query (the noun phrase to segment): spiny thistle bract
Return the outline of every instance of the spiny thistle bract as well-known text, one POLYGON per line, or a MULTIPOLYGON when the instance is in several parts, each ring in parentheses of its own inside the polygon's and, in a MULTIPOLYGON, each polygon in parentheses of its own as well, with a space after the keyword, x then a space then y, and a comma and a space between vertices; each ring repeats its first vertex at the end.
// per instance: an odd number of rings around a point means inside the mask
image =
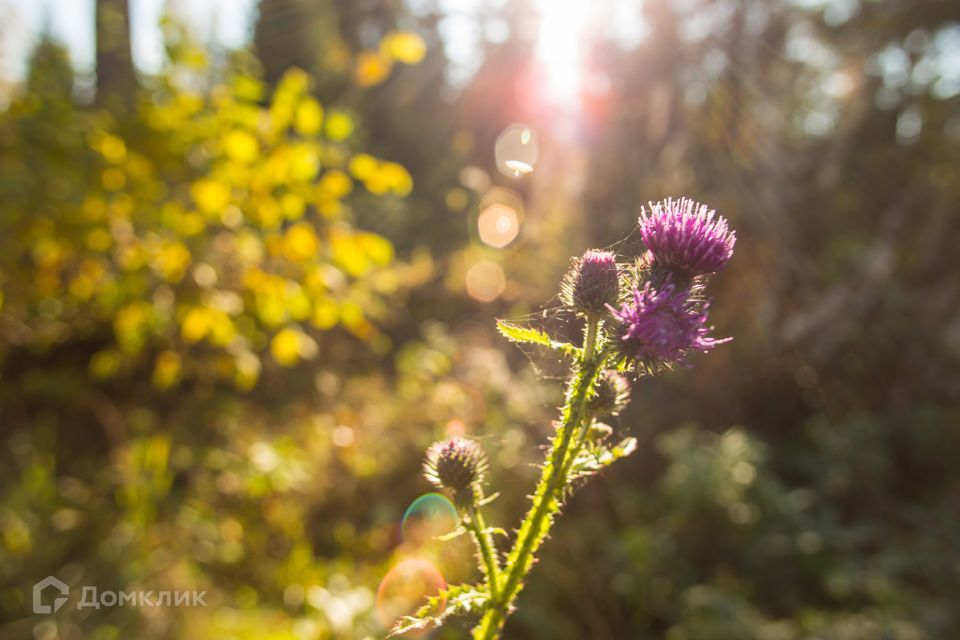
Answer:
POLYGON ((488 466, 486 456, 480 445, 475 441, 460 437, 454 437, 447 440, 436 442, 428 448, 423 466, 425 478, 437 487, 451 490, 459 502, 472 500, 478 484, 482 482, 488 466))
POLYGON ((561 298, 566 306, 579 312, 590 315, 604 314, 608 304, 615 304, 619 296, 620 276, 615 254, 609 251, 590 249, 579 258, 575 258, 561 285, 561 298))
POLYGON ((459 437, 430 445, 423 470, 430 483, 453 491, 463 530, 469 531, 477 549, 478 566, 483 579, 477 584, 450 585, 411 616, 399 620, 393 634, 436 626, 455 615, 480 616, 472 632, 472 640, 497 640, 565 500, 576 486, 636 448, 635 437, 612 443, 614 430, 597 418, 618 414, 630 401, 630 383, 621 373, 630 370, 648 374, 658 373, 673 364, 684 363, 692 351, 706 352, 730 339, 711 338, 707 318, 706 276, 721 269, 732 256, 735 237, 724 218, 688 199, 651 204, 651 213, 642 212, 639 232, 647 250, 643 256, 618 256, 611 251, 591 250, 574 260, 561 285, 561 299, 585 321, 583 344, 578 347, 538 329, 498 322, 499 329, 507 339, 553 349, 571 358, 567 391, 530 505, 506 556, 500 555, 492 535, 503 531, 485 526, 482 508, 486 502, 480 489, 487 467, 486 457, 477 442, 459 437), (621 274, 618 259, 628 265, 621 274))

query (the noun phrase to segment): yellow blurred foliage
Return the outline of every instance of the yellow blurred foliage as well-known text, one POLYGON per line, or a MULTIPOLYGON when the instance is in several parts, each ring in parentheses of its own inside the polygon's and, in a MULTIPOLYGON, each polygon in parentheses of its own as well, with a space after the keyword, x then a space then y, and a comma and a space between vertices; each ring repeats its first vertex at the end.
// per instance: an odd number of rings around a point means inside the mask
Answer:
POLYGON ((419 63, 424 57, 426 53, 426 43, 419 35, 409 32, 393 32, 384 37, 380 44, 380 49, 383 55, 399 62, 410 65, 419 63))
POLYGON ((363 87, 370 87, 381 83, 386 80, 390 73, 392 66, 392 60, 379 52, 373 51, 364 51, 357 55, 354 71, 354 78, 357 84, 363 87))
POLYGON ((156 358, 152 379, 153 385, 159 389, 166 389, 178 382, 181 374, 182 361, 179 355, 172 351, 162 351, 156 358))
POLYGON ((335 142, 340 142, 346 140, 353 134, 354 128, 354 124, 352 118, 346 113, 339 111, 332 111, 326 119, 325 124, 326 137, 335 142))
POLYGON ((317 101, 307 96, 298 106, 295 113, 294 126, 301 135, 313 137, 320 133, 323 121, 323 109, 317 101))
POLYGON ((324 173, 319 182, 318 189, 322 198, 325 199, 340 200, 351 193, 353 185, 349 177, 343 172, 337 169, 333 169, 324 173))
POLYGON ((200 341, 208 334, 211 324, 208 310, 201 307, 195 307, 187 312, 181 323, 181 336, 184 341, 188 343, 195 343, 200 341))
POLYGON ((277 333, 271 341, 270 348, 271 354, 276 362, 282 366, 293 366, 303 357, 309 357, 310 348, 304 345, 310 344, 311 339, 300 331, 293 328, 285 328, 277 333))
POLYGON ((228 186, 210 179, 203 178, 192 184, 191 193, 194 201, 201 212, 212 214, 219 214, 220 210, 227 206, 230 201, 230 190, 228 186))
MULTIPOLYGON (((107 321, 112 339, 96 346, 87 364, 96 381, 144 368, 155 389, 168 389, 188 376, 214 376, 249 391, 261 377, 260 359, 266 350, 284 367, 313 356, 317 340, 290 323, 305 323, 312 333, 342 327, 363 340, 377 336, 373 319, 384 314, 382 282, 402 282, 402 276, 379 274, 396 268, 392 244, 383 237, 353 228, 349 201, 356 178, 373 194, 407 195, 413 182, 403 166, 362 153, 352 140, 357 124, 349 113, 335 108, 327 110, 310 93, 310 78, 300 70, 291 70, 282 78, 265 106, 263 82, 240 74, 202 94, 172 84, 154 100, 142 104, 142 127, 134 138, 106 119, 78 117, 71 125, 81 143, 76 171, 56 176, 64 185, 58 189, 33 189, 46 200, 24 200, 13 190, 4 197, 5 214, 18 221, 9 231, 18 241, 0 263, 5 276, 1 312, 41 308, 58 319, 57 332, 35 330, 20 339, 42 348, 107 321)), ((0 158, 10 175, 7 185, 39 178, 0 158)), ((17 326, 41 325, 18 317, 17 326)))
POLYGON ((227 134, 224 138, 223 145, 227 156, 239 162, 246 164, 252 163, 259 157, 259 145, 256 138, 247 131, 240 130, 236 130, 227 134))
POLYGON ((284 240, 284 254, 291 262, 303 262, 315 256, 318 248, 318 240, 311 224, 305 223, 298 223, 287 229, 284 240))

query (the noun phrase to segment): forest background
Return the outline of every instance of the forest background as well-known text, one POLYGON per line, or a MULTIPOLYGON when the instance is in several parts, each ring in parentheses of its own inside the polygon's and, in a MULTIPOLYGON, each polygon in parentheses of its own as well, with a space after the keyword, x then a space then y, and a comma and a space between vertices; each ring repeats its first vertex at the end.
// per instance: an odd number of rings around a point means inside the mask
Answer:
MULTIPOLYGON (((495 317, 541 322, 574 337, 579 327, 559 309, 556 286, 571 256, 598 245, 640 251, 633 229, 643 203, 686 194, 719 210, 738 232, 737 256, 713 281, 715 334, 735 339, 696 366, 644 383, 614 429, 639 438, 640 450, 573 495, 505 632, 514 640, 960 638, 960 268, 960 9, 947 0, 654 0, 593 3, 263 0, 250 7, 246 41, 231 48, 202 36, 173 10, 157 25, 164 47, 156 68, 136 67, 128 0, 91 2, 96 49, 89 68, 46 27, 32 41, 23 72, 3 82, 0 137, 0 638, 375 638, 384 636, 385 594, 415 597, 422 584, 393 569, 412 557, 426 560, 449 582, 470 579, 473 563, 464 540, 438 544, 417 528, 437 515, 419 468, 426 445, 450 433, 479 437, 494 461, 492 525, 508 527, 522 513, 562 387, 555 356, 507 344, 495 334, 495 317), (106 590, 206 591, 206 607, 77 607, 83 584, 106 590), (31 614, 32 585, 50 574, 71 585, 71 601, 53 617, 31 614), (513 176, 501 166, 515 125, 539 146, 532 173, 513 176)), ((435 638, 463 638, 465 626, 448 625, 435 638)), ((10 20, 0 30, 0 43, 17 29, 10 20)))

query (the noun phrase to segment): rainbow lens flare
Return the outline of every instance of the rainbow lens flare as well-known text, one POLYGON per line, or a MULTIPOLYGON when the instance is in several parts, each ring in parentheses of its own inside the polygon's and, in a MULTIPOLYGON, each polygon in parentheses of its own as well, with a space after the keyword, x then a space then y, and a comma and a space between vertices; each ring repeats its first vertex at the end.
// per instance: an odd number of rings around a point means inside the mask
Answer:
POLYGON ((402 537, 404 542, 415 547, 427 544, 439 536, 445 535, 455 530, 459 522, 457 511, 450 499, 439 493, 426 493, 412 502, 404 514, 401 526, 402 537))
MULTIPOLYGON (((412 615, 415 611, 426 603, 428 598, 436 595, 447 586, 444 577, 434 564, 421 558, 407 558, 392 568, 382 580, 377 592, 376 603, 376 611, 379 622, 386 628, 391 628, 403 616, 412 615)), ((406 637, 422 637, 430 630, 425 630, 419 633, 409 633, 406 637)), ((445 599, 441 599, 440 610, 445 606, 445 599)))

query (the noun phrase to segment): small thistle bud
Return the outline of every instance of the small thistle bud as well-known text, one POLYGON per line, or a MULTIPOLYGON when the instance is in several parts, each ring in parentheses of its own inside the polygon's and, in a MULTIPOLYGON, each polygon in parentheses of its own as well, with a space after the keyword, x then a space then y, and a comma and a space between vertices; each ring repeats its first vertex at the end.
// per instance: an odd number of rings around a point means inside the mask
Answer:
POLYGON ((630 383, 624 376, 612 370, 604 371, 598 379, 594 397, 590 400, 590 407, 593 414, 597 416, 616 415, 627 406, 630 400, 630 383))
POLYGON ((602 422, 593 422, 590 427, 587 436, 590 441, 595 443, 599 443, 603 441, 611 435, 612 435, 613 431, 612 427, 602 422))
POLYGON ((439 488, 446 488, 452 490, 457 501, 461 503, 469 502, 474 498, 477 486, 481 483, 488 466, 486 456, 479 444, 472 440, 459 437, 454 437, 448 440, 436 442, 428 448, 423 468, 426 479, 439 488))
POLYGON ((583 256, 574 260, 561 285, 561 296, 565 305, 579 312, 594 316, 605 313, 608 305, 615 305, 619 296, 619 268, 616 262, 616 256, 611 252, 591 249, 587 251, 583 256))

